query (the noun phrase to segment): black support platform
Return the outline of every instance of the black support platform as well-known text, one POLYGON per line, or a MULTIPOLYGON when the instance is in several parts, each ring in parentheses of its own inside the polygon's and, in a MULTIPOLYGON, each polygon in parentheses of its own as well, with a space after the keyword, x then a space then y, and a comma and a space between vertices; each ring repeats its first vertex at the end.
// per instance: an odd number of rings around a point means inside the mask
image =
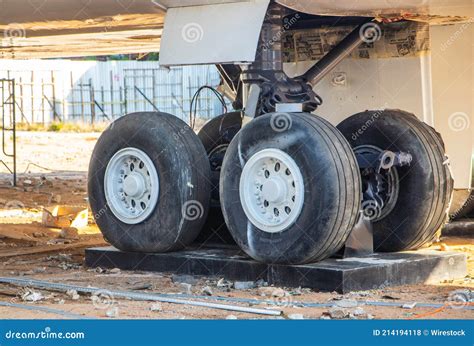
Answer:
POLYGON ((230 247, 193 249, 165 254, 148 254, 125 252, 119 251, 112 247, 86 249, 86 265, 90 267, 117 268, 125 270, 135 270, 222 277, 229 280, 248 281, 264 280, 271 284, 288 287, 304 287, 327 291, 337 291, 341 293, 346 293, 351 291, 373 289, 397 285, 438 282, 442 280, 461 278, 466 275, 467 257, 463 254, 425 250, 397 253, 379 253, 363 257, 339 259, 335 258, 328 259, 314 264, 285 266, 281 265, 270 265, 257 262, 244 255, 240 250, 230 247))

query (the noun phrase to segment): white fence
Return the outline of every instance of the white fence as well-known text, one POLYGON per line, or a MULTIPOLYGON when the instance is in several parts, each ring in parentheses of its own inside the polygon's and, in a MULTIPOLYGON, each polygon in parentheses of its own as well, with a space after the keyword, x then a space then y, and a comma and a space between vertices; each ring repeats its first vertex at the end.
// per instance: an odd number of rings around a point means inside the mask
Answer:
MULTIPOLYGON (((110 120, 131 112, 156 110, 171 113, 186 121, 189 117, 190 102, 197 89, 204 84, 215 87, 219 84, 219 75, 214 65, 180 67, 168 69, 161 68, 157 62, 119 61, 98 62, 93 61, 47 60, 28 60, 22 61, 0 60, 0 78, 15 79, 16 117, 18 122, 37 123, 50 123, 54 121, 91 123, 110 120)), ((210 91, 204 90, 197 104, 197 117, 210 118, 221 113, 223 109, 221 104, 210 91)))

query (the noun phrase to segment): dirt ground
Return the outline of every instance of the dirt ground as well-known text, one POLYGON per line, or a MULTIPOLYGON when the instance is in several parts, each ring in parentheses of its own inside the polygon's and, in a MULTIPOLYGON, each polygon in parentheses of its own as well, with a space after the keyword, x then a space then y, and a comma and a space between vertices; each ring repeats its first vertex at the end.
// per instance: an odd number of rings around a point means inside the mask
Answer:
POLYGON ((87 208, 87 194, 86 189, 88 160, 99 134, 93 133, 69 134, 63 133, 19 132, 18 139, 19 181, 17 187, 12 187, 9 182, 10 177, 4 170, 0 175, 0 277, 31 278, 66 284, 104 288, 104 293, 98 296, 33 289, 0 284, 0 318, 67 318, 79 315, 85 318, 229 319, 279 318, 306 319, 327 318, 331 308, 300 307, 298 303, 332 303, 340 306, 331 312, 332 318, 343 318, 408 319, 421 318, 452 319, 456 318, 469 319, 474 317, 473 310, 453 308, 449 301, 455 290, 467 290, 471 292, 474 287, 474 240, 465 238, 444 238, 442 244, 436 244, 432 248, 439 251, 458 251, 468 255, 468 275, 457 280, 431 285, 413 285, 344 294, 316 292, 305 288, 296 289, 273 287, 258 287, 241 290, 235 289, 232 282, 227 282, 221 278, 185 277, 162 273, 151 273, 87 268, 84 264, 84 248, 106 245, 92 219, 87 227, 80 228, 78 234, 65 232, 58 228, 45 227, 42 223, 43 208, 52 207, 59 204, 87 208), (176 294, 189 299, 189 294, 199 296, 198 300, 258 308, 283 310, 283 317, 275 317, 182 305, 111 298, 107 293, 106 289, 125 290, 143 293, 176 294), (402 308, 403 303, 420 303, 443 304, 443 308, 430 308, 424 307, 402 308), (254 299, 250 302, 216 301, 215 297, 254 299), (58 310, 60 314, 49 312, 26 310, 30 308, 40 307, 58 310), (372 306, 366 302, 382 302, 394 304, 388 307, 372 306), (18 304, 22 306, 11 307, 4 304, 18 304))

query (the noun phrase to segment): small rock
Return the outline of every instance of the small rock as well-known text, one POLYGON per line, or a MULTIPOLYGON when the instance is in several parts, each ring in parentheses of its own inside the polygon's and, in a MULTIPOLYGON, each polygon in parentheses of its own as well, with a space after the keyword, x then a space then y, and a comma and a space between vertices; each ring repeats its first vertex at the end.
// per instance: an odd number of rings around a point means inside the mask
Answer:
POLYGON ((75 290, 67 290, 66 293, 66 295, 70 297, 73 300, 79 300, 80 298, 80 297, 77 291, 75 290))
POLYGON ((374 319, 374 316, 370 314, 368 314, 367 317, 367 319, 372 320, 370 319, 374 319))
POLYGON ((74 227, 66 227, 62 228, 59 234, 59 237, 63 239, 78 239, 79 235, 78 234, 78 229, 74 227))
POLYGON ((228 281, 223 278, 222 278, 218 280, 216 286, 219 288, 230 288, 232 287, 232 283, 228 281))
POLYGON ((259 287, 258 290, 258 294, 261 296, 272 296, 274 289, 275 288, 269 287, 259 287))
POLYGON ((205 286, 202 290, 202 293, 205 295, 212 296, 213 294, 212 290, 209 286, 205 286))
POLYGON ((255 282, 256 287, 264 287, 268 286, 268 283, 262 279, 260 279, 255 282))
POLYGON ((234 282, 234 288, 237 290, 246 290, 255 288, 255 282, 251 281, 238 281, 234 282))
POLYGON ((60 305, 61 305, 65 304, 65 300, 63 299, 61 299, 56 302, 60 305))
POLYGON ((113 274, 117 274, 121 273, 121 270, 118 268, 114 268, 110 270, 109 273, 113 274))
POLYGON ((58 194, 54 195, 53 195, 51 199, 52 202, 55 203, 60 203, 62 199, 62 196, 58 194))
POLYGON ((320 319, 325 320, 331 320, 331 317, 327 314, 323 314, 320 318, 320 319))
POLYGON ((226 319, 229 320, 235 320, 239 319, 235 316, 233 315, 230 315, 226 316, 226 319))
POLYGON ((33 271, 35 274, 38 273, 45 273, 46 271, 46 267, 43 267, 39 268, 34 268, 33 271))
POLYGON ((328 312, 329 316, 333 319, 342 319, 348 316, 348 315, 347 311, 339 307, 332 307, 328 312))
POLYGON ((187 283, 180 283, 181 288, 182 286, 183 292, 184 293, 189 295, 192 294, 192 285, 187 283))
POLYGON ((277 297, 281 298, 289 295, 289 293, 281 288, 275 288, 272 292, 272 297, 277 297))
POLYGON ((106 316, 110 318, 113 318, 118 317, 119 311, 118 307, 113 307, 109 309, 106 312, 106 316))
POLYGON ((360 307, 358 307, 351 313, 355 316, 358 317, 362 317, 366 315, 366 314, 365 310, 360 307))
POLYGON ((155 312, 159 312, 162 311, 162 305, 159 303, 155 303, 151 305, 150 310, 151 311, 155 312))
POLYGON ((28 291, 22 295, 22 298, 24 301, 35 302, 39 301, 44 299, 44 296, 39 292, 32 291, 28 291))
POLYGON ((402 308, 405 309, 411 309, 416 308, 414 307, 418 304, 415 302, 411 303, 407 303, 402 305, 402 308))
POLYGON ((343 300, 336 301, 335 305, 339 307, 346 308, 353 308, 359 306, 359 304, 356 300, 342 299, 343 300))
POLYGON ((32 183, 32 180, 28 179, 25 179, 23 182, 23 186, 28 186, 32 185, 33 181, 32 183))
POLYGON ((34 238, 41 238, 46 236, 46 234, 42 232, 33 232, 32 235, 34 238))
POLYGON ((294 320, 304 320, 304 318, 303 314, 295 313, 293 314, 289 314, 288 317, 289 319, 294 320))

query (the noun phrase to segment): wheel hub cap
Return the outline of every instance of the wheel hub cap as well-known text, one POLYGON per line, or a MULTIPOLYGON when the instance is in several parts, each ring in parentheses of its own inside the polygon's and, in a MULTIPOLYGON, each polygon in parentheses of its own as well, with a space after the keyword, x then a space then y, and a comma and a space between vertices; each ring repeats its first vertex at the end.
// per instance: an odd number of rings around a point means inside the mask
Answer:
POLYGON ((283 202, 287 193, 287 189, 286 182, 279 177, 275 177, 277 178, 272 178, 265 181, 262 186, 262 197, 266 200, 273 203, 279 203, 283 202))
POLYGON ((301 171, 293 159, 286 153, 278 149, 265 149, 253 155, 244 166, 240 180, 239 192, 243 210, 250 222, 264 232, 273 233, 284 231, 292 225, 297 219, 301 211, 304 201, 304 186, 301 171))
POLYGON ((152 160, 146 153, 139 149, 130 147, 118 151, 110 160, 107 166, 104 179, 105 195, 108 205, 113 214, 121 221, 128 224, 137 224, 143 221, 152 214, 158 201, 159 191, 159 181, 158 174, 152 160))
POLYGON ((146 190, 145 181, 143 177, 139 174, 135 173, 133 173, 126 177, 123 183, 123 189, 125 194, 132 197, 138 197, 142 196, 145 192, 146 190))

